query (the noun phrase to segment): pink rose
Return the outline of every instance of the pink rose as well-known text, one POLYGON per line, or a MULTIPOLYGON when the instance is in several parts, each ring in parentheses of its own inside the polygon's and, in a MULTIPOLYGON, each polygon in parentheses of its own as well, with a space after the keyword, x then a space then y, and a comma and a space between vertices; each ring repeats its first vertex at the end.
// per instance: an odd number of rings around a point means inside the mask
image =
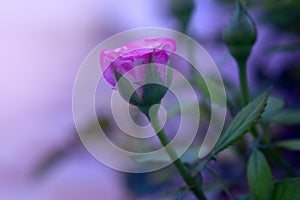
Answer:
POLYGON ((153 56, 154 63, 159 64, 156 67, 163 81, 166 79, 165 65, 167 65, 170 56, 176 49, 176 43, 173 39, 167 38, 155 38, 153 39, 148 39, 130 42, 126 44, 119 48, 111 50, 105 50, 101 52, 100 57, 101 66, 103 73, 104 78, 114 87, 116 86, 116 80, 112 66, 118 72, 123 75, 128 71, 130 78, 133 83, 144 83, 145 79, 145 68, 150 61, 151 55, 154 51, 154 58, 153 56), (139 68, 135 68, 139 66, 139 68))

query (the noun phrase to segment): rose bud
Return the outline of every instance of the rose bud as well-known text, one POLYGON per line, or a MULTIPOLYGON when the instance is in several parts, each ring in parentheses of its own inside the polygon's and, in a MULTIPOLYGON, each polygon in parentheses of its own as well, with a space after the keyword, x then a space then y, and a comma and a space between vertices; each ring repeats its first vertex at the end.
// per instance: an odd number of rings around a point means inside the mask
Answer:
POLYGON ((234 13, 234 14, 225 28, 223 33, 223 37, 224 41, 228 47, 231 54, 238 62, 241 61, 246 61, 248 58, 251 52, 252 47, 256 40, 257 36, 257 32, 256 27, 252 19, 248 13, 246 9, 239 0, 237 0, 236 3, 236 9, 234 13))
POLYGON ((178 21, 182 27, 182 30, 185 32, 188 26, 195 6, 195 4, 194 0, 172 0, 171 3, 171 11, 173 15, 178 21))
POLYGON ((115 87, 117 86, 119 92, 123 99, 132 104, 139 107, 143 111, 147 112, 152 105, 160 103, 161 100, 167 91, 168 83, 170 78, 167 65, 170 65, 171 55, 176 51, 176 43, 174 40, 167 38, 156 38, 152 39, 148 39, 130 42, 117 49, 101 51, 100 60, 104 78, 111 86, 115 87))

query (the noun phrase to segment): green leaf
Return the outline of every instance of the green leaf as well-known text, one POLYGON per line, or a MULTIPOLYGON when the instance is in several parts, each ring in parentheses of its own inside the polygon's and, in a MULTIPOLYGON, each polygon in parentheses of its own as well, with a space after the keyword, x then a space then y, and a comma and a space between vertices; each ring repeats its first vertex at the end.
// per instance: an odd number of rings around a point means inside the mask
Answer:
POLYGON ((210 156, 210 158, 214 157, 214 156, 228 147, 232 145, 245 135, 256 123, 261 117, 261 116, 265 109, 267 102, 268 96, 268 92, 265 92, 250 103, 241 110, 235 117, 230 125, 227 129, 220 137, 217 143, 210 156))
POLYGON ((249 159, 247 169, 247 174, 248 182, 250 189, 251 192, 255 200, 271 200, 274 185, 273 184, 273 179, 271 170, 267 161, 265 157, 259 150, 255 149, 254 148, 249 159))
POLYGON ((136 105, 140 105, 142 100, 141 99, 128 79, 113 68, 114 74, 117 81, 117 84, 118 90, 120 94, 123 99, 131 104, 136 105))
POLYGON ((273 121, 278 124, 283 125, 296 125, 300 124, 300 109, 296 109, 294 110, 285 110, 283 111, 278 115, 273 118, 273 121))
POLYGON ((275 143, 274 146, 281 148, 282 148, 294 151, 300 151, 300 139, 297 139, 293 140, 288 140, 280 141, 275 143))
POLYGON ((288 179, 275 183, 275 185, 274 192, 272 200, 299 200, 300 198, 300 179, 299 177, 297 178, 288 179))
POLYGON ((265 121, 271 121, 274 116, 275 116, 282 110, 284 106, 284 102, 281 98, 273 97, 269 97, 267 106, 266 107, 265 111, 262 116, 262 120, 265 121))

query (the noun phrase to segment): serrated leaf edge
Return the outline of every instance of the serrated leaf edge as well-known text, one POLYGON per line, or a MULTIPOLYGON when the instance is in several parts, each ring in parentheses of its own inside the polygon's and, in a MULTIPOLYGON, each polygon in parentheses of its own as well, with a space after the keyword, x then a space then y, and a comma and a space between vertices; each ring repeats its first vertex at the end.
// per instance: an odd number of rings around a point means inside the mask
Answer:
MULTIPOLYGON (((266 92, 260 96, 265 96, 262 108, 260 111, 260 114, 258 115, 257 116, 250 125, 248 129, 239 135, 239 137, 238 137, 227 145, 220 149, 213 150, 209 157, 212 158, 219 153, 230 146, 231 146, 237 142, 239 140, 247 133, 248 133, 251 128, 261 119, 262 115, 264 112, 266 108, 268 99, 268 92, 266 92)), ((216 148, 218 144, 218 142, 217 141, 216 148)), ((227 130, 231 127, 229 126, 227 130)))

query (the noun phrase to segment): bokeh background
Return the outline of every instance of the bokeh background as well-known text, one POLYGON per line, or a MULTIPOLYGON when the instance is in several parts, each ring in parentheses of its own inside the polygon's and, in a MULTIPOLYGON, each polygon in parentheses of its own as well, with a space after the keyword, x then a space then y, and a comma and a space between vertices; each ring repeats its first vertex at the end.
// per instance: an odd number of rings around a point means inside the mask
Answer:
MULTIPOLYGON (((52 0, 2 1, 0 3, 0 55, 1 59, 0 76, 0 200, 94 200, 105 199, 110 200, 153 199, 172 199, 164 194, 172 194, 173 187, 168 187, 168 181, 173 175, 164 170, 149 174, 129 174, 118 172, 105 166, 92 157, 79 141, 75 128, 72 115, 72 90, 77 71, 87 54, 99 43, 113 34, 129 29, 153 26, 174 29, 184 32, 202 44, 215 61, 226 81, 235 88, 238 82, 236 65, 222 42, 222 30, 234 10, 233 1, 217 0, 207 0, 197 1, 189 8, 191 1, 169 0, 165 1, 155 0, 150 1, 142 0, 52 0), (181 16, 180 9, 191 10, 183 14, 187 19, 181 16)), ((249 62, 250 84, 253 95, 271 86, 274 95, 282 97, 289 109, 299 109, 300 89, 300 36, 300 2, 295 0, 277 1, 268 0, 258 1, 246 3, 258 27, 258 39, 249 62)), ((299 133, 299 126, 288 124, 274 127, 277 138, 296 138, 299 133)), ((225 167, 227 162, 237 162, 235 156, 228 155, 222 168, 227 177, 234 177, 234 173, 225 167)), ((295 154, 288 152, 287 156, 293 163, 295 167, 300 166, 295 154)), ((109 126, 109 120, 103 118, 101 126, 109 126)), ((217 197, 219 191, 215 188, 216 192, 211 192, 211 197, 217 197)), ((176 178, 171 183, 180 185, 180 178, 176 178)), ((236 193, 244 190, 237 186, 236 193)))

